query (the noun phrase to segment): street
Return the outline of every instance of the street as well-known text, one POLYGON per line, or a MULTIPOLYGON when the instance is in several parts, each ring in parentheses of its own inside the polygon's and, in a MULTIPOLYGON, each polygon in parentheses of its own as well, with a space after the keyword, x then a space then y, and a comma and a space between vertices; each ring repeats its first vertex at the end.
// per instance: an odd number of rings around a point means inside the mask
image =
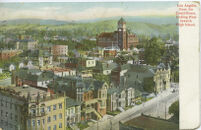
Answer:
MULTIPOLYGON (((124 122, 129 120, 135 117, 140 115, 142 113, 153 116, 158 117, 165 119, 167 119, 171 116, 169 115, 168 114, 168 109, 170 105, 174 102, 179 99, 179 93, 178 91, 174 92, 172 92, 172 88, 169 89, 161 93, 154 98, 146 102, 139 105, 135 106, 132 108, 113 117, 111 117, 107 119, 98 121, 97 123, 91 125, 90 127, 86 128, 86 130, 118 130, 119 128, 119 121, 124 122)), ((173 87, 176 89, 179 86, 177 85, 173 87)))

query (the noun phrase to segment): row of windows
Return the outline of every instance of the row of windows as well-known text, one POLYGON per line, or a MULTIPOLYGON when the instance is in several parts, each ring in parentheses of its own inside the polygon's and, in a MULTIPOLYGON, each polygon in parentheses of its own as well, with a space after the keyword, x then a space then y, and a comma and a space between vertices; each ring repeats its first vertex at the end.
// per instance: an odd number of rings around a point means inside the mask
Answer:
POLYGON ((80 108, 71 108, 70 110, 69 108, 67 112, 69 113, 67 113, 68 115, 76 113, 79 113, 80 112, 80 108))
POLYGON ((10 103, 6 101, 1 100, 0 103, 1 101, 1 106, 10 107, 10 109, 14 108, 16 111, 17 109, 18 108, 16 104, 10 103))
MULTIPOLYGON (((48 126, 48 130, 55 130, 57 129, 57 125, 54 125, 51 127, 52 126, 48 126), (52 129, 52 128, 53 128, 54 129, 52 129)), ((60 128, 62 128, 62 123, 59 123, 58 126, 60 128)), ((40 119, 39 121, 38 119, 37 124, 39 123, 40 125, 40 119)), ((35 125, 34 124, 34 126, 35 126, 35 125)), ((38 126, 39 126, 39 125, 38 124, 38 126)))
MULTIPOLYGON (((43 120, 32 120, 32 127, 33 126, 37 126, 35 125, 40 126, 42 122, 43 126, 45 123, 45 119, 41 119, 43 120)), ((57 119, 57 115, 53 115, 52 119, 49 115, 49 117, 47 117, 47 123, 50 123, 52 121, 50 120, 56 121, 57 119)), ((62 119, 62 114, 61 112, 58 116, 59 119, 62 119)), ((28 122, 28 126, 30 126, 31 124, 29 119, 28 122)))
MULTIPOLYGON (((58 125, 54 125, 53 128, 53 130, 56 130, 57 126, 58 125)), ((59 123, 59 128, 62 128, 62 123, 59 123)), ((50 127, 49 125, 48 130, 51 130, 51 126, 50 127)))
POLYGON ((7 118, 10 116, 9 120, 10 119, 11 120, 15 119, 16 122, 18 120, 18 116, 13 114, 13 113, 8 114, 10 113, 6 112, 3 112, 5 111, 1 110, 0 115, 0 117, 4 117, 4 113, 5 115, 6 119, 7 118))
MULTIPOLYGON (((48 106, 47 108, 47 112, 51 112, 52 110, 54 110, 52 111, 57 110, 57 104, 56 104, 52 106, 48 106)), ((34 114, 36 114, 36 109, 31 109, 31 113, 34 114)), ((58 109, 62 109, 62 103, 59 103, 58 105, 58 109)), ((42 113, 46 112, 45 111, 45 108, 41 108, 40 111, 42 113)))
POLYGON ((94 64, 94 61, 88 61, 88 64, 94 64))
MULTIPOLYGON (((57 104, 56 104, 52 106, 54 111, 55 110, 57 109, 57 104)), ((49 113, 51 110, 51 106, 48 106, 47 109, 49 113)), ((59 103, 58 107, 59 105, 59 109, 62 109, 62 103, 59 103)))

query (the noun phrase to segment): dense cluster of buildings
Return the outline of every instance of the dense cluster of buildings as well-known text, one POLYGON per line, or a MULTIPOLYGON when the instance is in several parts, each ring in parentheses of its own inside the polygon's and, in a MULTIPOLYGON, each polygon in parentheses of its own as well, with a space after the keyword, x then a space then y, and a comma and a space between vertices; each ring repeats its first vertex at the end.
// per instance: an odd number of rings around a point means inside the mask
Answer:
MULTIPOLYGON (((85 54, 80 54, 70 57, 68 54, 68 45, 38 44, 38 41, 25 41, 24 39, 17 42, 17 50, 0 51, 0 58, 5 59, 17 55, 24 60, 9 65, 9 70, 11 74, 12 86, 0 86, 0 126, 6 130, 34 130, 38 129, 43 130, 63 130, 67 127, 71 127, 75 124, 92 119, 96 120, 100 119, 109 112, 120 111, 124 111, 126 107, 134 106, 138 102, 140 101, 147 88, 152 88, 148 94, 157 94, 170 87, 170 80, 171 70, 169 66, 161 63, 157 66, 153 66, 142 64, 144 50, 135 48, 139 43, 138 37, 134 34, 131 34, 126 28, 126 22, 122 17, 118 22, 118 27, 117 31, 109 33, 105 32, 98 35, 96 40, 98 47, 91 51, 85 54), (130 55, 136 54, 137 58, 133 57, 129 59, 125 63, 121 64, 115 62, 114 58, 118 56, 121 50, 129 50, 130 55), (22 52, 19 54, 19 49, 22 52)), ((56 36, 52 39, 61 39, 65 40, 65 37, 56 36)))

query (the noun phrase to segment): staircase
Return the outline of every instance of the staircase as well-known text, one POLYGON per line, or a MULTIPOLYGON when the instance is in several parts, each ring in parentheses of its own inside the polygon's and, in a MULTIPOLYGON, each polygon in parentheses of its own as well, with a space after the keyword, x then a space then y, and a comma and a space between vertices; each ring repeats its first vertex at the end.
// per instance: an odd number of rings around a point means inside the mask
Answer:
POLYGON ((99 114, 101 113, 99 113, 93 108, 86 108, 85 111, 87 113, 92 113, 92 112, 96 115, 98 119, 101 119, 103 117, 99 114))

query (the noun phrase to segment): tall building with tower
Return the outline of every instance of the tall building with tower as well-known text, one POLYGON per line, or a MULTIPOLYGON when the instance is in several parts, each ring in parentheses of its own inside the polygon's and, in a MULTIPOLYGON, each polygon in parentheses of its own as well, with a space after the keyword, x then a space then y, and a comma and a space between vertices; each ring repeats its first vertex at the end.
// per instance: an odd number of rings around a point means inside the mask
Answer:
POLYGON ((129 32, 126 27, 126 21, 122 18, 118 21, 117 25, 118 23, 117 31, 111 32, 104 32, 98 35, 97 35, 96 39, 97 43, 98 46, 102 47, 117 46, 122 50, 126 50, 130 48, 135 47, 138 45, 139 41, 137 36, 136 35, 129 32))

